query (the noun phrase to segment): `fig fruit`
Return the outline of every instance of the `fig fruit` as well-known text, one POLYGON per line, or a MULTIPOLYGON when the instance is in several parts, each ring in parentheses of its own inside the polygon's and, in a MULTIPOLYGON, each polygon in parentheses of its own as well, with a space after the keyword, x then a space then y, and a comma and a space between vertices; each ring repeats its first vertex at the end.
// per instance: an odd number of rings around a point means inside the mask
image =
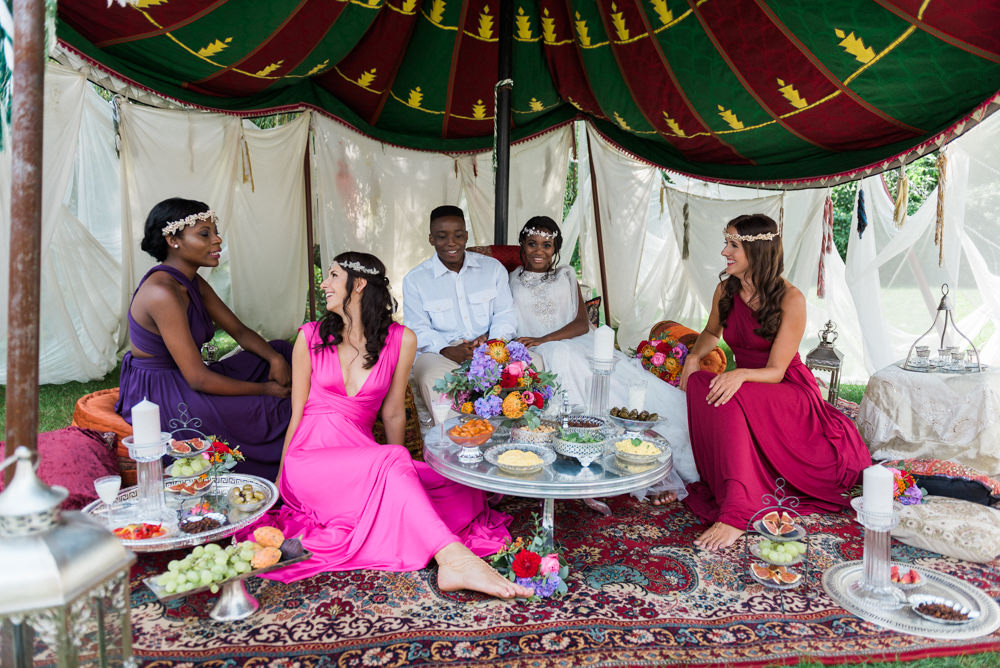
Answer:
POLYGON ((299 538, 291 538, 283 541, 280 548, 281 556, 281 560, 284 561, 300 557, 305 551, 299 538))

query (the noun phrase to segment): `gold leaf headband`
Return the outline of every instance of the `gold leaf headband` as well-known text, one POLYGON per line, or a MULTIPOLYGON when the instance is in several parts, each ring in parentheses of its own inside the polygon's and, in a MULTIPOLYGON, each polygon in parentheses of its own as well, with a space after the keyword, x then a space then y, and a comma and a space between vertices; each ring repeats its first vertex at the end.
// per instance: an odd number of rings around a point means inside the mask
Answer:
POLYGON ((194 225, 201 221, 216 221, 216 215, 214 211, 210 209, 205 211, 188 215, 185 218, 174 221, 165 225, 162 231, 162 236, 169 236, 177 233, 186 227, 194 225))
POLYGON ((744 242, 751 242, 761 240, 765 240, 769 241, 781 235, 777 232, 772 232, 770 233, 761 233, 753 235, 742 235, 734 233, 725 233, 724 237, 728 240, 734 241, 738 240, 744 242))

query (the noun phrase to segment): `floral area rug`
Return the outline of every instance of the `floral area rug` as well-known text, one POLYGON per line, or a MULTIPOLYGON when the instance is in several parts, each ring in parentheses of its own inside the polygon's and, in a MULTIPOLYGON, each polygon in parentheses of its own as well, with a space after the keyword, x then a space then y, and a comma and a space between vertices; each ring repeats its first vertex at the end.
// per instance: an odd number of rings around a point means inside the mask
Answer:
MULTIPOLYGON (((162 666, 189 663, 211 666, 469 666, 770 665, 810 660, 831 663, 859 660, 914 658, 1000 650, 1000 633, 966 642, 934 640, 887 631, 863 621, 834 605, 821 588, 820 573, 837 562, 861 558, 863 540, 858 527, 847 514, 806 517, 812 569, 802 587, 781 594, 749 580, 742 544, 716 555, 694 549, 691 541, 704 527, 680 504, 657 508, 625 496, 609 500, 614 515, 604 518, 577 501, 556 501, 556 536, 570 565, 569 592, 564 598, 526 604, 498 601, 473 593, 444 594, 437 589, 435 568, 409 573, 359 571, 324 574, 290 585, 250 577, 246 586, 259 600, 262 608, 246 620, 220 624, 207 617, 216 596, 204 593, 161 604, 140 580, 160 570, 180 553, 142 555, 133 573, 134 652, 144 666, 162 666)), ((892 559, 912 562, 971 581, 995 597, 1000 594, 994 563, 980 566, 894 543, 892 559)), ((508 497, 500 506, 514 516, 513 533, 527 533, 539 502, 508 497)))

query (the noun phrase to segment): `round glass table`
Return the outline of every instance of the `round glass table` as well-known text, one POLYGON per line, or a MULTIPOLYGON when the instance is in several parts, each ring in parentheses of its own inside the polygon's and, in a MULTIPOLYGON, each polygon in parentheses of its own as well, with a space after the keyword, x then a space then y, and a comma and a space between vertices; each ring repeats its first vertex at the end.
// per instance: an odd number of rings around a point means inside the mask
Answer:
MULTIPOLYGON (((536 473, 525 475, 508 474, 483 459, 470 463, 460 460, 459 455, 462 450, 469 450, 451 442, 446 435, 442 441, 440 428, 436 427, 429 431, 424 440, 424 461, 441 475, 453 481, 486 491, 530 498, 542 499, 542 530, 547 549, 553 546, 554 499, 586 499, 624 494, 651 486, 666 477, 672 469, 672 460, 669 456, 646 467, 634 470, 626 469, 612 451, 607 451, 588 467, 582 467, 577 460, 560 456, 536 473)), ((444 423, 445 431, 459 422, 454 418, 444 423)), ((483 453, 498 442, 490 441, 479 448, 483 453)), ((658 434, 649 434, 661 439, 658 434)))

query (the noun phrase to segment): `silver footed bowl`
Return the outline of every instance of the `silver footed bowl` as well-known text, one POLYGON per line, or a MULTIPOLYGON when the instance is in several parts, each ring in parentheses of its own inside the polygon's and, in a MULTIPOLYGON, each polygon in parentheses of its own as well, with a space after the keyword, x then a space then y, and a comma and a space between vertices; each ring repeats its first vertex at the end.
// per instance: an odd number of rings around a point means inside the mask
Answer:
POLYGON ((510 474, 521 475, 535 473, 555 461, 556 456, 552 449, 543 445, 524 443, 509 443, 491 447, 484 452, 484 457, 489 463, 510 474), (500 460, 501 455, 510 450, 518 450, 535 453, 541 461, 526 465, 517 465, 505 463, 500 460))
POLYGON ((555 452, 566 457, 574 458, 578 460, 581 466, 587 467, 594 461, 603 455, 606 445, 606 440, 604 439, 594 442, 579 442, 567 440, 563 438, 557 437, 552 441, 555 452))
POLYGON ((625 451, 619 447, 619 442, 633 440, 625 438, 613 440, 612 446, 616 457, 622 462, 630 464, 651 464, 657 461, 663 461, 672 454, 668 443, 664 439, 644 437, 635 440, 647 441, 651 443, 660 451, 654 454, 638 454, 625 451))

